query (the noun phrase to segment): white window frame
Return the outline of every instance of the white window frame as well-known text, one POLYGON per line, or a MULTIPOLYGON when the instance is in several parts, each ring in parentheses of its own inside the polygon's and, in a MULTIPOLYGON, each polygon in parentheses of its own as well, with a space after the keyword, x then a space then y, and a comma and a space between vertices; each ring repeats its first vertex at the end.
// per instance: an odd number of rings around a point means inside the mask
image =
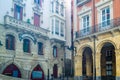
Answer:
MULTIPOLYGON (((105 1, 102 0, 96 4, 95 5, 96 9, 97 7, 97 19, 98 23, 97 21, 98 25, 100 22, 102 25, 102 17, 101 19, 102 15, 102 10, 107 7, 111 8, 110 9, 110 20, 113 19, 113 1, 111 0, 103 0, 105 1)), ((108 28, 108 27, 105 28, 105 26, 102 30, 108 28)), ((97 26, 101 28, 101 25, 97 26)))
MULTIPOLYGON (((84 6, 83 6, 81 10, 78 12, 79 20, 79 29, 82 30, 84 29, 82 25, 83 19, 84 16, 88 15, 89 17, 89 29, 92 25, 92 8, 84 6)), ((83 33, 82 32, 82 34, 83 34, 83 33)))

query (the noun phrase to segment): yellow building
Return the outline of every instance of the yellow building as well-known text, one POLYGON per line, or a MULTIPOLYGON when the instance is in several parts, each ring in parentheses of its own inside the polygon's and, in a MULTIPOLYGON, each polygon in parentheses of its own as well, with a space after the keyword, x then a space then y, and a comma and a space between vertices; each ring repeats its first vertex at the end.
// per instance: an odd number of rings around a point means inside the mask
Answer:
POLYGON ((74 65, 75 73, 74 71, 75 76, 75 80, 120 80, 120 61, 119 63, 120 57, 120 18, 120 14, 114 12, 118 11, 119 12, 118 8, 115 7, 119 1, 120 0, 83 0, 83 2, 79 0, 75 0, 74 2, 78 4, 74 6, 74 8, 76 11, 74 14, 74 20, 76 20, 74 23, 74 28, 76 32, 76 36, 74 40, 74 44, 76 48, 77 46, 76 54, 74 58, 74 65))

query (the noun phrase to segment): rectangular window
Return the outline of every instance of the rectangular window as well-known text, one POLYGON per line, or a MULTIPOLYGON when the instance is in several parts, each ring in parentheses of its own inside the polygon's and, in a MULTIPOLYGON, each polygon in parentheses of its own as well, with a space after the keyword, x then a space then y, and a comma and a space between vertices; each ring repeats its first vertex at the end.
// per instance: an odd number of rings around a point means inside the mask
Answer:
POLYGON ((50 3, 52 4, 52 12, 54 12, 54 2, 50 3))
POLYGON ((106 26, 110 25, 110 8, 108 6, 106 9, 105 7, 102 11, 102 27, 106 27, 106 26))
POLYGON ((55 45, 53 48, 53 57, 57 57, 57 47, 55 45))
POLYGON ((112 76, 112 64, 106 64, 106 75, 111 76, 112 76))
POLYGON ((14 9, 14 15, 15 19, 22 20, 23 14, 23 8, 22 7, 15 4, 14 7, 15 11, 14 9))
POLYGON ((55 23, 55 34, 59 35, 59 20, 56 20, 55 23))
POLYGON ((38 55, 43 55, 43 43, 39 42, 38 45, 38 55))
POLYGON ((15 50, 15 40, 14 36, 10 35, 7 35, 6 38, 6 49, 11 50, 15 50))
POLYGON ((52 34, 54 34, 54 19, 52 19, 52 34))
POLYGON ((107 50, 106 53, 106 61, 112 61, 112 57, 113 51, 111 50, 107 50))
POLYGON ((30 53, 30 40, 26 39, 24 39, 23 42, 23 51, 29 53, 30 53))
POLYGON ((39 15, 35 13, 34 14, 34 25, 38 27, 40 26, 40 15, 39 15))
POLYGON ((39 4, 41 7, 42 5, 42 0, 34 0, 34 3, 39 4))
POLYGON ((63 2, 60 7, 60 10, 61 16, 64 16, 64 9, 63 2))
POLYGON ((82 33, 85 34, 89 33, 90 31, 90 27, 89 29, 90 24, 89 19, 89 15, 85 15, 87 16, 83 16, 82 19, 82 29, 83 27, 82 33))
POLYGON ((59 13, 59 3, 60 2, 56 1, 56 13, 59 13))
POLYGON ((64 23, 61 23, 61 36, 64 36, 64 23))

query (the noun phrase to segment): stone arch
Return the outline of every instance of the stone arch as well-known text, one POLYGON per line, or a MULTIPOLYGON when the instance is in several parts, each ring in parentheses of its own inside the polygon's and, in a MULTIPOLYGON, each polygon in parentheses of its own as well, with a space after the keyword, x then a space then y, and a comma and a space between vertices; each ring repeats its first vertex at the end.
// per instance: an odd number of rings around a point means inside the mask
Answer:
POLYGON ((45 78, 45 66, 44 68, 43 64, 39 63, 35 63, 33 66, 33 68, 32 66, 29 73, 29 77, 27 78, 31 79, 32 71, 33 71, 35 67, 40 66, 40 67, 42 70, 44 74, 44 80, 45 78))
POLYGON ((6 31, 5 33, 4 31, 4 36, 9 35, 9 34, 15 36, 13 37, 18 38, 17 33, 13 31, 6 31))
POLYGON ((114 47, 116 51, 117 47, 115 43, 116 42, 114 42, 110 40, 103 40, 105 41, 101 41, 97 46, 97 48, 96 52, 99 53, 100 53, 100 52, 102 48, 105 44, 106 43, 111 43, 114 47))
POLYGON ((5 63, 3 67, 1 72, 3 73, 6 68, 10 65, 12 64, 16 66, 19 70, 20 71, 21 79, 23 77, 22 73, 22 69, 21 69, 19 64, 15 62, 14 63, 11 59, 10 61, 5 63))
POLYGON ((99 57, 99 60, 96 61, 100 62, 100 66, 99 64, 100 68, 101 79, 106 79, 104 80, 109 79, 114 79, 112 80, 116 79, 114 77, 115 74, 116 76, 116 61, 115 57, 116 59, 115 55, 115 51, 117 48, 116 44, 111 40, 105 40, 101 42, 97 45, 97 51, 96 49, 97 52, 96 57, 99 57), (109 77, 110 74, 111 77, 109 77))
POLYGON ((82 45, 81 48, 80 46, 77 52, 79 56, 80 55, 82 56, 84 54, 82 54, 85 49, 87 47, 89 47, 92 51, 93 53, 93 49, 91 45, 85 44, 86 45, 82 45), (80 52, 81 54, 79 54, 80 52))

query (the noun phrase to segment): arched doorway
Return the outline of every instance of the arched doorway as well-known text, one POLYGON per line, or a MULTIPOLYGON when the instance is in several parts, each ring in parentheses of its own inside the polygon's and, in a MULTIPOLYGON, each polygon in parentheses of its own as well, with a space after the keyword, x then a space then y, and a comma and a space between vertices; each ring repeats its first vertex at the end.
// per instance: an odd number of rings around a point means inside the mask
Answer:
POLYGON ((44 80, 44 73, 41 67, 39 66, 41 65, 37 65, 33 70, 31 74, 31 80, 44 80))
POLYGON ((53 69, 53 77, 56 78, 58 77, 58 68, 57 64, 54 64, 53 69))
POLYGON ((115 55, 115 46, 114 48, 113 44, 109 43, 105 43, 102 48, 101 51, 101 76, 102 80, 115 80, 116 71, 116 67, 115 64, 116 66, 115 55))
POLYGON ((82 59, 82 70, 83 80, 92 80, 93 76, 93 64, 92 51, 89 47, 86 47, 83 52, 82 59))
POLYGON ((20 78, 21 78, 21 74, 20 71, 16 65, 12 64, 11 64, 9 65, 5 68, 5 69, 2 74, 9 76, 20 78))

